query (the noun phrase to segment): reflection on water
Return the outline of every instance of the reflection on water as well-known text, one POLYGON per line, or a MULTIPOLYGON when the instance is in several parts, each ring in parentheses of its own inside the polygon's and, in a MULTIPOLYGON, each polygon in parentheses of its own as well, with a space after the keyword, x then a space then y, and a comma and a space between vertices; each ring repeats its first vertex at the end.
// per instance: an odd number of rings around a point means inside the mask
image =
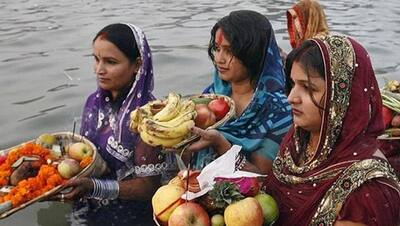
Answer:
MULTIPOLYGON (((83 103, 87 95, 95 89, 95 82, 92 70, 91 41, 97 31, 107 24, 117 22, 132 22, 143 28, 148 37, 153 53, 155 76, 155 95, 161 97, 173 90, 183 94, 200 92, 210 81, 211 64, 206 53, 210 29, 217 19, 233 10, 250 9, 263 13, 270 19, 276 33, 278 44, 286 51, 290 50, 286 29, 285 10, 291 6, 293 0, 265 1, 256 0, 246 1, 205 1, 167 1, 163 0, 143 1, 124 1, 72 0, 68 1, 16 0, 11 3, 0 2, 0 87, 1 91, 0 102, 2 106, 0 113, 1 136, 0 149, 6 148, 35 137, 44 132, 71 131, 74 119, 80 116, 83 103)), ((365 0, 326 0, 321 3, 326 9, 329 25, 332 31, 353 36, 365 46, 371 55, 374 67, 381 85, 384 77, 393 78, 400 78, 400 59, 396 53, 400 52, 400 3, 396 0, 381 1, 365 0)), ((69 212, 68 205, 41 203, 30 207, 4 220, 0 221, 0 225, 63 225, 65 212, 69 212)))

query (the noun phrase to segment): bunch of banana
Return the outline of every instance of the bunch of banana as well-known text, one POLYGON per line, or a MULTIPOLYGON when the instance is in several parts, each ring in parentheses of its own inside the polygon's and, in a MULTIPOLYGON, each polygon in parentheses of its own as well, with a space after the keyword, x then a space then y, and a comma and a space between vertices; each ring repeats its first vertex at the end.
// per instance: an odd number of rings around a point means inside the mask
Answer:
POLYGON ((130 127, 133 132, 140 133, 140 136, 143 141, 152 146, 161 146, 165 148, 170 148, 179 143, 187 137, 190 131, 189 129, 194 125, 194 120, 196 116, 195 105, 191 100, 182 100, 179 94, 174 93, 170 93, 166 101, 161 101, 159 100, 153 101, 131 112, 131 118, 130 127))

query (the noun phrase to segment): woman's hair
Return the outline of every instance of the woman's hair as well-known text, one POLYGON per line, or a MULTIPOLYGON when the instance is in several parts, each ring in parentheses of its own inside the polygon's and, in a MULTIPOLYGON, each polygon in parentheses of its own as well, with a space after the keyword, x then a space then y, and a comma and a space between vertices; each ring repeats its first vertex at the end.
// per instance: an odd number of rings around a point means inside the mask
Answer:
POLYGON ((234 11, 219 20, 214 26, 211 31, 211 36, 208 49, 209 56, 215 64, 214 60, 215 58, 214 54, 216 49, 215 42, 215 36, 218 29, 221 28, 224 34, 225 39, 231 44, 231 50, 234 56, 240 60, 246 68, 250 76, 250 81, 254 84, 258 79, 263 67, 266 48, 269 42, 272 31, 272 27, 266 17, 259 13, 247 10, 242 10, 238 11, 234 11))
MULTIPOLYGON (((290 77, 293 63, 298 63, 302 67, 306 74, 310 84, 311 82, 310 78, 312 74, 316 74, 325 80, 325 68, 322 55, 320 50, 318 46, 315 41, 307 40, 301 44, 298 48, 296 48, 290 52, 287 58, 285 66, 286 82, 286 90, 287 96, 292 88, 293 81, 290 77)), ((314 98, 310 89, 310 95, 315 105, 323 111, 324 108, 322 103, 317 103, 314 98)), ((324 98, 320 99, 323 100, 324 98)))
POLYGON ((117 23, 108 25, 99 31, 93 40, 94 43, 98 38, 104 39, 114 44, 131 62, 135 62, 137 58, 140 54, 135 38, 133 32, 129 26, 125 24, 117 23))

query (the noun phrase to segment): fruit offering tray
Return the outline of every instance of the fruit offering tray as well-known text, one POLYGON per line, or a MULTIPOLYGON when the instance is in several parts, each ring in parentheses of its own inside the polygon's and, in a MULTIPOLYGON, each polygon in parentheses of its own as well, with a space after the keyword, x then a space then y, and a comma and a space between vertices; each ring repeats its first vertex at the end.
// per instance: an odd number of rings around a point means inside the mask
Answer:
POLYGON ((279 213, 278 205, 275 199, 270 195, 264 192, 261 188, 265 175, 242 171, 236 169, 236 160, 240 150, 240 146, 234 145, 231 149, 209 164, 200 171, 184 169, 179 172, 177 176, 171 179, 167 184, 160 187, 152 197, 153 219, 156 225, 163 226, 197 225, 228 226, 260 226, 265 225, 270 226, 278 219, 279 213))
POLYGON ((383 105, 382 109, 383 121, 385 128, 385 133, 378 137, 378 139, 385 140, 400 140, 400 82, 396 80, 387 80, 381 92, 382 101, 383 105))
POLYGON ((98 153, 96 147, 87 139, 79 135, 68 132, 59 132, 51 134, 43 134, 36 139, 25 142, 21 144, 4 150, 0 150, 0 219, 7 217, 16 212, 38 201, 44 200, 49 197, 59 192, 63 189, 63 185, 67 180, 80 177, 95 176, 100 176, 108 169, 104 161, 98 153))
MULTIPOLYGON (((188 99, 194 101, 197 105, 202 103, 206 104, 210 104, 213 100, 221 99, 225 101, 228 105, 229 106, 229 110, 222 118, 218 120, 213 124, 207 127, 206 129, 215 129, 221 126, 230 119, 235 116, 235 104, 233 100, 229 97, 224 95, 214 94, 201 94, 199 95, 194 95, 189 97, 188 99)), ((175 145, 174 148, 177 149, 181 148, 191 143, 197 139, 198 135, 191 134, 190 136, 181 142, 175 145)))
POLYGON ((232 99, 228 96, 213 94, 192 95, 184 97, 176 93, 170 92, 166 100, 154 100, 135 110, 130 113, 130 128, 132 132, 139 133, 142 140, 151 146, 160 147, 166 150, 181 150, 194 141, 199 137, 189 131, 193 125, 203 129, 214 129, 222 125, 235 115, 235 105, 232 99))

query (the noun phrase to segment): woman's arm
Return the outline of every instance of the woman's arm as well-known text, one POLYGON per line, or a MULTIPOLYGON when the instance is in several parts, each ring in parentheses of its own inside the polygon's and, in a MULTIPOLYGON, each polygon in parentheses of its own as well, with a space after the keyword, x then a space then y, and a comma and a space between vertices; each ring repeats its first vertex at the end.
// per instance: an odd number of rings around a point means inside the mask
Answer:
POLYGON ((140 177, 119 182, 119 198, 123 199, 144 200, 150 200, 153 195, 157 189, 160 185, 160 182, 161 176, 159 175, 156 176, 140 177))
MULTIPOLYGON (((121 181, 117 182, 119 186, 119 191, 118 198, 129 200, 150 200, 152 196, 160 185, 160 175, 155 176, 140 177, 121 181)), ((72 190, 64 195, 58 194, 56 200, 71 201, 86 197, 91 195, 93 191, 94 185, 92 179, 85 177, 67 181, 65 185, 64 185, 67 190, 71 186, 72 190)))
MULTIPOLYGON (((251 154, 250 158, 250 162, 252 163, 255 170, 251 170, 251 168, 243 168, 247 171, 253 172, 265 175, 266 174, 272 169, 272 167, 273 161, 264 157, 259 154, 255 152, 251 154), (255 171, 256 170, 258 171, 255 171)), ((252 167, 250 166, 249 166, 247 167, 252 167)))
MULTIPOLYGON (((221 133, 216 130, 204 130, 197 127, 193 127, 192 132, 200 136, 200 140, 194 143, 187 148, 188 153, 199 151, 205 148, 212 146, 219 156, 223 154, 230 149, 232 145, 221 133)), ((268 170, 272 168, 272 161, 271 161, 256 153, 252 153, 250 157, 249 161, 246 161, 240 170, 242 170, 262 174, 267 174, 268 170)))
POLYGON ((133 179, 124 180, 119 182, 119 198, 124 199, 147 200, 151 199, 151 198, 161 183, 161 177, 160 172, 149 171, 152 169, 154 170, 157 163, 162 163, 164 160, 164 158, 160 152, 160 150, 153 147, 145 143, 140 139, 137 145, 136 144, 134 163, 135 161, 135 166, 139 166, 141 168, 145 168, 148 170, 143 170, 143 172, 136 172, 137 177, 133 179), (148 167, 153 166, 155 167, 148 167))
POLYGON ((116 196, 121 199, 138 200, 149 200, 160 185, 160 181, 161 177, 160 172, 153 170, 159 170, 155 165, 164 161, 159 150, 154 150, 154 148, 146 144, 140 140, 136 146, 135 152, 134 165, 140 168, 142 172, 135 172, 135 178, 119 181, 106 179, 102 179, 80 178, 67 181, 65 185, 66 188, 71 187, 71 191, 63 195, 58 195, 59 199, 70 200, 75 200, 87 196, 91 197, 92 196, 100 193, 100 196, 112 196, 110 197, 94 197, 97 198, 116 198, 116 196))
POLYGON ((340 226, 344 225, 348 226, 353 225, 399 225, 400 221, 400 195, 398 185, 394 182, 385 178, 379 178, 370 180, 364 183, 358 188, 352 192, 350 194, 346 199, 342 207, 335 223, 335 226, 340 226))

